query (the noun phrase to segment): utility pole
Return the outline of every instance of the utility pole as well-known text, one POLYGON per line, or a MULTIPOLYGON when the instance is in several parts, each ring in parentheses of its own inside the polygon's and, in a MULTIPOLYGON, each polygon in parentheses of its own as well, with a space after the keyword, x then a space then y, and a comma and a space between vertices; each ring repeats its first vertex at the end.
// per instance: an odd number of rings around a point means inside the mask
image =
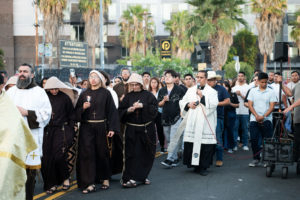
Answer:
POLYGON ((99 0, 100 8, 99 13, 100 11, 100 22, 99 20, 100 26, 100 35, 99 39, 100 43, 100 65, 102 70, 104 70, 104 48, 103 33, 103 0, 99 0))
POLYGON ((38 35, 38 25, 39 27, 38 22, 38 1, 36 0, 34 1, 35 7, 35 23, 34 25, 36 29, 35 40, 35 54, 36 52, 35 59, 35 66, 37 67, 39 65, 38 60, 39 62, 38 53, 38 46, 39 42, 38 35))

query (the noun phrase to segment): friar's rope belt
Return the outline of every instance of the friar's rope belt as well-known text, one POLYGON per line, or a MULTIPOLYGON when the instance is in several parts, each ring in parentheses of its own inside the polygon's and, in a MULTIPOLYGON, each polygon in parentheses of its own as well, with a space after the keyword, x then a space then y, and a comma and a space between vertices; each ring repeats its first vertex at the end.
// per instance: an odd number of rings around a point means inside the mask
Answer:
POLYGON ((128 122, 125 124, 132 126, 141 127, 145 127, 151 124, 153 122, 151 121, 149 122, 148 122, 144 124, 138 124, 128 123, 128 122))
POLYGON ((84 122, 91 123, 102 123, 106 121, 106 119, 102 120, 87 120, 84 122))

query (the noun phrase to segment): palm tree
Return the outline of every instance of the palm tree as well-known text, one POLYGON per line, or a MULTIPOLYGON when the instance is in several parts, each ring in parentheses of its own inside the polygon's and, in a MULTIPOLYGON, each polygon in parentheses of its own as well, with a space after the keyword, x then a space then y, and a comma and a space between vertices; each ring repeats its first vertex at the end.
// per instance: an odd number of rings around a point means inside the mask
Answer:
POLYGON ((171 19, 165 23, 165 29, 170 32, 170 38, 172 41, 172 47, 173 55, 178 58, 183 59, 190 59, 191 55, 194 51, 194 47, 197 42, 199 42, 198 38, 191 34, 191 29, 193 25, 190 21, 191 15, 187 12, 189 11, 181 11, 183 12, 178 12, 172 15, 171 19))
POLYGON ((129 49, 130 55, 132 55, 136 53, 136 52, 140 53, 144 52, 145 44, 147 49, 148 49, 152 42, 152 40, 154 33, 153 22, 149 12, 148 9, 144 9, 141 5, 137 5, 135 6, 131 6, 126 10, 124 11, 119 24, 120 28, 120 36, 121 42, 124 47, 129 49))
MULTIPOLYGON (((46 42, 51 43, 52 43, 54 47, 56 43, 57 45, 59 34, 59 30, 60 28, 63 24, 63 11, 66 7, 67 3, 67 0, 38 0, 39 8, 43 16, 43 28, 45 32, 45 36, 46 42)), ((51 67, 53 61, 51 57, 49 60, 49 64, 51 67)))
POLYGON ((221 70, 223 65, 226 63, 228 51, 233 42, 233 33, 236 28, 240 23, 246 25, 245 20, 241 18, 242 12, 240 6, 244 4, 244 0, 188 0, 187 2, 195 8, 194 15, 192 19, 194 26, 191 31, 196 35, 202 40, 208 40, 211 46, 211 62, 213 70, 221 70))
POLYGON ((296 19, 293 23, 292 21, 293 28, 292 26, 291 36, 293 40, 294 39, 296 43, 299 50, 300 50, 300 8, 295 14, 296 19))
MULTIPOLYGON (((85 23, 85 39, 88 44, 92 49, 92 66, 94 69, 96 65, 95 62, 96 61, 95 54, 95 49, 98 44, 99 46, 99 35, 100 23, 99 15, 100 17, 99 10, 100 6, 99 4, 99 0, 80 0, 79 3, 79 7, 82 14, 82 17, 85 23)), ((108 6, 111 2, 111 0, 103 0, 103 7, 104 13, 107 13, 108 7, 108 6)))
POLYGON ((257 14, 255 23, 258 31, 258 37, 260 53, 264 56, 264 64, 263 71, 266 72, 267 56, 272 53, 276 35, 281 29, 284 15, 287 7, 287 3, 286 0, 252 0, 252 11, 257 14))

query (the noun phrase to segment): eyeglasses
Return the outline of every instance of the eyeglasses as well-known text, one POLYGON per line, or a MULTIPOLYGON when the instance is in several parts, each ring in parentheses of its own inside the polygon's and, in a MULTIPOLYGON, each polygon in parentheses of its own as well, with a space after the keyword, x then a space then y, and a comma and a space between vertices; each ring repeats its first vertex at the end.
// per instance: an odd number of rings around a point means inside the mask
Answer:
POLYGON ((193 78, 187 78, 184 80, 191 80, 193 78))
POLYGON ((99 79, 99 77, 97 76, 89 76, 89 79, 99 79))

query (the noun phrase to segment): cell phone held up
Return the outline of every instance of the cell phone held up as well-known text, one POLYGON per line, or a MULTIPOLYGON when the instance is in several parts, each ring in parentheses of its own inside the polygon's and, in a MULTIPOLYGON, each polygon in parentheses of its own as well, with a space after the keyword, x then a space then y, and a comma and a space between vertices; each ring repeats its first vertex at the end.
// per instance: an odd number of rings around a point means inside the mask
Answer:
POLYGON ((70 75, 71 77, 75 77, 75 70, 74 69, 70 69, 70 75))

